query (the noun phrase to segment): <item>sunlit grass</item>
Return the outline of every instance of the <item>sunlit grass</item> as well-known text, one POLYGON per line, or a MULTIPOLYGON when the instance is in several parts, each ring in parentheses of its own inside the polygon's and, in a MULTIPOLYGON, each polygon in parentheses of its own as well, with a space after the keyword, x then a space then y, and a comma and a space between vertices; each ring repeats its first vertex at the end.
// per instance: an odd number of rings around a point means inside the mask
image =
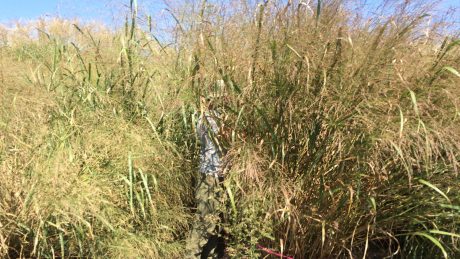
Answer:
POLYGON ((151 35, 152 19, 139 14, 136 1, 130 1, 130 11, 124 27, 114 32, 99 25, 84 25, 58 19, 27 24, 13 31, 0 31, 1 49, 0 166, 3 180, 0 186, 0 255, 6 257, 81 257, 178 258, 183 256, 186 236, 193 219, 193 185, 197 175, 198 145, 195 134, 195 124, 199 110, 198 95, 212 93, 215 80, 224 80, 224 89, 217 90, 225 96, 210 103, 222 115, 218 122, 222 128, 219 143, 225 150, 225 192, 221 207, 228 253, 236 257, 260 257, 259 245, 300 258, 359 257, 459 257, 460 191, 458 176, 459 156, 459 43, 451 29, 446 36, 440 23, 427 24, 429 7, 404 0, 386 17, 367 18, 345 8, 341 1, 316 1, 309 6, 293 0, 291 5, 269 1, 256 6, 245 2, 228 6, 199 1, 188 4, 171 4, 169 10, 177 23, 172 45, 159 42, 151 35))

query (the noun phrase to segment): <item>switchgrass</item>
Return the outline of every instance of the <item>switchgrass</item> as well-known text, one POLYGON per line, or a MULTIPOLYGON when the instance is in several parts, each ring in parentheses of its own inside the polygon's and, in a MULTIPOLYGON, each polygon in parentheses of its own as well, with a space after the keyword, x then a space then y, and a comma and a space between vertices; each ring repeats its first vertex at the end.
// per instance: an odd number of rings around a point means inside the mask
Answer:
POLYGON ((123 29, 114 32, 99 25, 53 20, 32 23, 2 34, 0 133, 0 160, 3 179, 0 190, 0 255, 7 257, 122 257, 179 258, 183 256, 185 241, 193 215, 193 185, 197 175, 198 145, 194 132, 200 94, 223 94, 223 98, 213 99, 210 104, 221 114, 219 144, 225 151, 225 176, 222 215, 228 254, 237 257, 261 257, 261 246, 301 258, 358 257, 459 257, 460 192, 458 177, 459 155, 459 91, 460 43, 455 37, 457 32, 431 16, 431 4, 420 1, 390 1, 378 15, 368 16, 353 7, 353 2, 329 0, 308 3, 297 1, 239 1, 209 2, 205 0, 169 4, 168 9, 177 26, 172 34, 173 44, 168 46, 151 35, 152 18, 148 15, 145 32, 136 1, 130 1, 128 18, 123 29), (224 89, 215 89, 214 80, 224 80, 224 89))
MULTIPOLYGON (((188 228, 189 213, 187 208, 192 196, 192 186, 184 183, 190 182, 191 170, 189 163, 183 161, 173 146, 154 135, 148 121, 158 121, 161 109, 147 114, 143 102, 142 92, 133 92, 138 89, 151 87, 153 70, 145 68, 140 57, 132 59, 129 40, 125 34, 114 34, 103 28, 95 28, 90 25, 80 26, 65 21, 53 20, 47 22, 39 31, 40 37, 28 40, 16 39, 17 32, 11 33, 4 55, 6 65, 2 69, 7 78, 2 87, 2 172, 6 180, 2 185, 1 223, 1 257, 134 257, 178 257, 182 252, 182 241, 188 228), (55 27, 61 30, 52 32, 55 27)), ((163 94, 159 91, 150 97, 159 104, 163 94)))

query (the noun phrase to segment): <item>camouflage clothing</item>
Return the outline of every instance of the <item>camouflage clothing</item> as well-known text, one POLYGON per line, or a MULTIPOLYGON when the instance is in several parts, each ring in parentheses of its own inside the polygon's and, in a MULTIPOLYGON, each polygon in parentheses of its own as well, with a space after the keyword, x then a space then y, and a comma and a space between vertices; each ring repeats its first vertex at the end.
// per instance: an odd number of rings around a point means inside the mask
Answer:
MULTIPOLYGON (((201 144, 200 159, 200 172, 209 175, 213 175, 217 177, 221 170, 221 164, 220 153, 218 148, 213 138, 217 135, 219 129, 217 124, 212 115, 208 112, 199 117, 197 125, 197 134, 199 138, 201 144), (210 127, 211 131, 208 131, 210 127)), ((213 112, 214 117, 215 116, 219 115, 215 112, 213 112)))
POLYGON ((201 143, 200 158, 200 166, 199 170, 200 174, 195 195, 195 199, 197 204, 197 211, 192 230, 187 241, 187 248, 188 258, 221 258, 223 250, 221 238, 219 236, 218 224, 220 220, 219 211, 220 199, 222 191, 219 182, 219 176, 221 169, 221 164, 220 153, 213 139, 214 135, 218 133, 218 129, 217 122, 207 113, 199 118, 197 125, 197 134, 201 143), (211 128, 212 132, 207 129, 211 128))
POLYGON ((219 199, 221 196, 221 189, 219 185, 219 179, 211 175, 201 174, 195 196, 197 203, 197 212, 195 216, 193 228, 187 241, 187 248, 188 258, 221 258, 219 246, 222 246, 222 242, 219 237, 218 224, 220 220, 219 212, 218 208, 220 204, 219 199))

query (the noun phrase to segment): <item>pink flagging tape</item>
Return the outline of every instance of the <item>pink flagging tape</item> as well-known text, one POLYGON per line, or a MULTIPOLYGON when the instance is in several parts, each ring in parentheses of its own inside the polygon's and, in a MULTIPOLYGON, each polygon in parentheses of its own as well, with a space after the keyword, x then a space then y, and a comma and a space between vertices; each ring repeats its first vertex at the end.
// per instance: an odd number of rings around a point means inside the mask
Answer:
POLYGON ((290 259, 294 259, 294 257, 288 256, 286 256, 280 253, 274 251, 268 248, 262 246, 258 244, 257 243, 257 248, 269 254, 274 255, 281 258, 290 259))

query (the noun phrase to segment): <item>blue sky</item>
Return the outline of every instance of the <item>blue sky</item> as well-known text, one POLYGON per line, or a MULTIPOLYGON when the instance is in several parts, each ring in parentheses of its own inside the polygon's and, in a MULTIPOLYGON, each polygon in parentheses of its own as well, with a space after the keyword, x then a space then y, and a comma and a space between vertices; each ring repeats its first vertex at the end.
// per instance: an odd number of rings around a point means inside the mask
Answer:
MULTIPOLYGON (((51 17, 58 16, 66 18, 78 18, 83 21, 100 21, 108 23, 115 21, 119 21, 123 20, 123 16, 121 10, 125 9, 129 4, 129 0, 0 0, 0 23, 4 23, 12 21, 23 21, 36 19, 42 17, 51 17)), ((158 12, 164 7, 161 0, 137 0, 141 4, 148 5, 152 12, 158 12)))
MULTIPOLYGON (((27 20, 34 19, 45 16, 59 16, 67 18, 72 18, 79 17, 80 20, 91 20, 102 21, 108 23, 118 20, 122 20, 119 13, 124 4, 129 4, 129 0, 42 0, 0 0, 0 23, 3 23, 14 20, 27 20)), ((139 0, 140 3, 149 4, 151 12, 156 12, 162 9, 162 0, 139 0)), ((460 8, 460 0, 444 0, 443 7, 451 6, 460 8)), ((383 0, 367 0, 368 3, 375 4, 383 0)), ((312 3, 317 0, 311 0, 312 3)))
POLYGON ((100 13, 98 14, 94 13, 94 11, 103 10, 105 4, 100 1, 85 1, 57 0, 0 0, 0 21, 4 22, 12 20, 26 20, 35 19, 40 17, 49 15, 52 16, 60 15, 66 17, 80 16, 84 19, 90 19, 100 17, 100 13))

